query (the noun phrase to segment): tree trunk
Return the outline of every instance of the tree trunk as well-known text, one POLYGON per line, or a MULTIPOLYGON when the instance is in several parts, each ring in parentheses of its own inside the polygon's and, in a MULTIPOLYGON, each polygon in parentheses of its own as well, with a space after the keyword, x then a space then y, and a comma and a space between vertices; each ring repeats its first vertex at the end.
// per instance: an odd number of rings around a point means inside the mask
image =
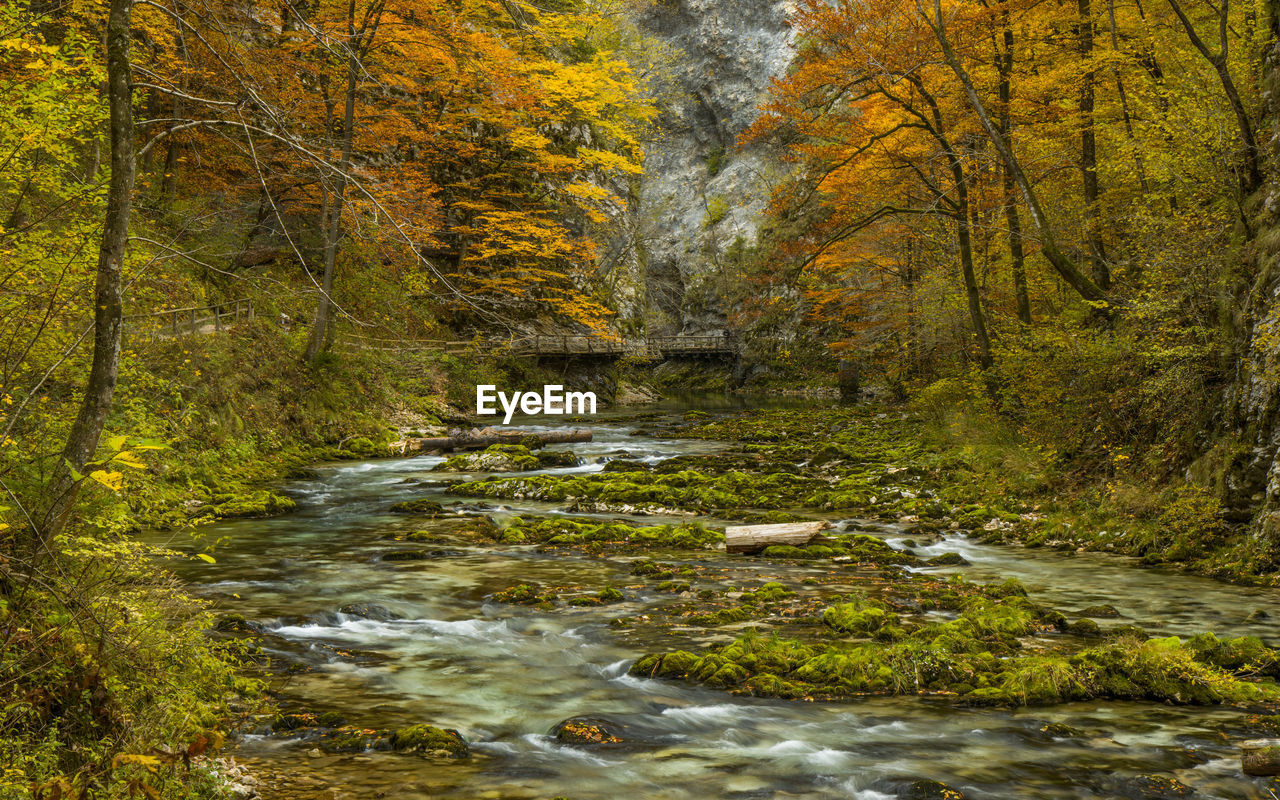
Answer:
MULTIPOLYGON (((1023 325, 1030 325, 1032 321, 1026 275, 1022 226, 1016 198, 1017 191, 1013 176, 1007 165, 1001 163, 1001 171, 1005 213, 1009 238, 1008 242, 1018 318, 1023 325)), ((1001 9, 1003 52, 997 50, 996 63, 999 80, 999 132, 1007 148, 1013 152, 1011 112, 1012 91, 1011 84, 1014 38, 1007 2, 1002 2, 1001 9)))
POLYGON ((342 215, 345 201, 346 177, 352 158, 354 130, 354 112, 359 74, 354 0, 348 2, 348 49, 347 82, 343 122, 343 134, 339 173, 335 178, 325 235, 323 277, 315 322, 305 355, 306 360, 311 361, 327 350, 330 344, 330 318, 333 307, 332 294, 338 249, 342 233, 342 215))
POLYGON ((1111 279, 1098 219, 1098 198, 1099 188, 1097 170, 1096 135, 1094 118, 1096 73, 1092 66, 1094 45, 1092 12, 1090 0, 1078 0, 1078 50, 1084 71, 1081 77, 1078 105, 1080 119, 1081 165, 1085 206, 1086 237, 1091 264, 1093 281, 1104 291, 1110 289, 1111 279))
POLYGON ((983 309, 981 296, 976 277, 972 249, 968 194, 964 172, 957 159, 952 155, 954 177, 957 182, 957 190, 959 210, 956 215, 957 233, 963 278, 969 312, 974 329, 974 335, 979 347, 979 359, 983 370, 988 369, 992 364, 991 346, 983 309))
POLYGON ((807 545, 823 530, 830 527, 830 522, 818 521, 812 522, 769 524, 726 527, 725 533, 726 554, 746 554, 757 553, 770 546, 783 545, 798 547, 807 545))
POLYGON ((111 171, 104 224, 97 265, 94 298, 94 347, 92 364, 84 396, 53 477, 45 491, 47 510, 38 520, 36 552, 46 548, 65 528, 81 482, 75 477, 93 457, 111 406, 118 375, 122 328, 122 266, 127 243, 135 175, 135 158, 130 57, 132 0, 111 0, 106 31, 107 57, 107 86, 111 148, 111 171))

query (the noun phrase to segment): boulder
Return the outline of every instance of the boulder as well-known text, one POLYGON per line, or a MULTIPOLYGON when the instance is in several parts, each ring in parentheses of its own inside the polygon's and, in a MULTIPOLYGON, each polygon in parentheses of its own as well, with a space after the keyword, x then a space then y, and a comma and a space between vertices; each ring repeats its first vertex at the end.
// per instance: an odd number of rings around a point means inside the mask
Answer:
POLYGON ((606 720, 589 717, 576 717, 558 723, 549 734, 562 744, 591 746, 617 744, 623 741, 616 726, 606 720))

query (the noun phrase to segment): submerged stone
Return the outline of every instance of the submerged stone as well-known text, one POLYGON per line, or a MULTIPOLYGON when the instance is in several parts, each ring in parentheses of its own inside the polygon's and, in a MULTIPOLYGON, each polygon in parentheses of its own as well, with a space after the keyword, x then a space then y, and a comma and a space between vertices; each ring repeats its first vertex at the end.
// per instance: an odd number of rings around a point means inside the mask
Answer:
POLYGON ((1087 607, 1079 611, 1080 616, 1086 617, 1103 618, 1117 618, 1121 616, 1120 612, 1113 606, 1106 604, 1101 604, 1087 607))

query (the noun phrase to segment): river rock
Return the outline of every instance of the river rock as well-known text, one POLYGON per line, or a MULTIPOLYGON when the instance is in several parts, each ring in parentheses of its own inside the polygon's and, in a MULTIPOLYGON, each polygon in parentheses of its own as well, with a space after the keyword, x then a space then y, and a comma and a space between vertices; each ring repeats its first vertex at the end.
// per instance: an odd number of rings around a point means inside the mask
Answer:
POLYGON ((561 450, 544 450, 537 453, 538 468, 543 469, 575 467, 581 465, 581 460, 573 451, 561 450))
POLYGON ((424 724, 399 729, 390 736, 390 746, 397 752, 418 754, 431 757, 461 758, 469 755, 469 747, 466 741, 458 731, 451 729, 446 729, 424 724))
POLYGON ((433 517, 441 516, 445 511, 440 503, 425 498, 393 504, 389 510, 394 513, 412 514, 433 517))
POLYGON ((562 744, 579 745, 601 745, 618 744, 624 741, 617 726, 607 720, 591 717, 576 717, 559 722, 549 734, 562 744))
POLYGON ((350 616, 354 616, 377 621, 387 621, 403 618, 383 605, 369 603, 356 603, 344 605, 339 609, 339 613, 350 616))
POLYGON ((1093 637, 1101 636, 1101 630, 1097 623, 1088 618, 1081 618, 1071 623, 1067 628, 1068 632, 1078 636, 1093 637))
POLYGON ((971 563, 958 553, 951 552, 947 552, 928 560, 927 563, 931 566, 967 566, 971 563))
POLYGON ((462 551, 446 550, 402 550, 389 552, 381 555, 381 560, 385 562, 411 561, 430 560, 464 555, 462 551))
POLYGON ((1280 738, 1248 740, 1242 743, 1242 769, 1245 774, 1253 776, 1273 776, 1280 775, 1280 738))
MULTIPOLYGON (((480 452, 463 453, 452 457, 433 468, 433 471, 500 473, 530 471, 541 467, 541 454, 535 455, 526 445, 495 444, 480 452)), ((576 455, 574 461, 576 466, 576 455)))
POLYGON ((938 781, 926 779, 907 779, 903 780, 892 781, 888 788, 901 800, 965 800, 965 796, 960 790, 938 781))
POLYGON ((1041 726, 1039 730, 1056 739, 1080 738, 1085 736, 1085 733, 1079 729, 1065 723, 1057 722, 1051 722, 1041 726))
POLYGON ((1137 776, 1120 778, 1115 781, 1111 790, 1116 797, 1128 800, 1174 800, 1195 796, 1195 790, 1174 778, 1160 775, 1146 774, 1137 776))
POLYGON ((1099 605, 1090 606, 1079 611, 1079 615, 1084 617, 1105 618, 1117 618, 1121 616, 1120 612, 1114 607, 1108 604, 1101 604, 1099 605))

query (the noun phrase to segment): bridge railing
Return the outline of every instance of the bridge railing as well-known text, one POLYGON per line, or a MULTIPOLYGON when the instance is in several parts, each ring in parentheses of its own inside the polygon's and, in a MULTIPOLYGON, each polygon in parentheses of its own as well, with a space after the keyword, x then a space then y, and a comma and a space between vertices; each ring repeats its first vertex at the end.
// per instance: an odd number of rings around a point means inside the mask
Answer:
POLYGON ((213 305, 173 309, 125 317, 124 334, 131 342, 146 341, 197 334, 220 332, 237 323, 253 320, 255 315, 251 301, 245 298, 213 305))

